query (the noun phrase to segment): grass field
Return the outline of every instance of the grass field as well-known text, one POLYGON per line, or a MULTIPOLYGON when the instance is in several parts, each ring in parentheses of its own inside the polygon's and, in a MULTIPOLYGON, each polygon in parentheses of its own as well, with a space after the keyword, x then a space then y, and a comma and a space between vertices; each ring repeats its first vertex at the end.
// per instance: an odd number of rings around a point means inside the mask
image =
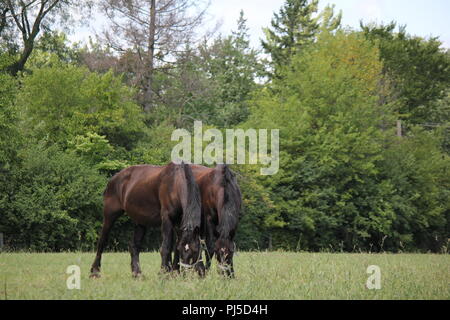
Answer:
POLYGON ((215 263, 205 279, 200 279, 194 274, 174 277, 159 274, 160 256, 155 252, 141 254, 141 266, 145 278, 137 280, 131 278, 129 253, 107 253, 103 256, 102 277, 98 279, 89 279, 90 265, 94 257, 94 253, 78 253, 0 253, 0 299, 244 299, 433 299, 450 299, 450 255, 390 254, 356 254, 257 252, 240 253, 235 258, 236 279, 224 279, 216 272, 217 268, 215 263), (66 268, 70 265, 78 265, 81 269, 81 289, 68 290, 66 284, 67 277, 66 268), (366 273, 368 265, 378 265, 381 270, 381 290, 370 290, 366 288, 366 282, 370 274, 366 273))

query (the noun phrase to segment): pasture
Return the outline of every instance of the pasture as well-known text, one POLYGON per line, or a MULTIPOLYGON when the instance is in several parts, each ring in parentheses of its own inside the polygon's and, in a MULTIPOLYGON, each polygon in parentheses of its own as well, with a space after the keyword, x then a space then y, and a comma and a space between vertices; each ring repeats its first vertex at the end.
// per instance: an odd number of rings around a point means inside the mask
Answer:
POLYGON ((173 276, 159 274, 161 260, 158 252, 143 252, 140 257, 144 279, 132 279, 130 268, 130 257, 128 253, 105 253, 102 262, 102 277, 98 279, 89 279, 89 270, 94 258, 94 253, 73 253, 0 253, 0 299, 237 299, 241 300, 256 299, 395 299, 450 299, 450 255, 414 254, 346 254, 319 253, 257 252, 240 252, 235 258, 236 279, 225 279, 217 273, 217 263, 213 263, 212 268, 205 279, 199 279, 197 275, 173 276), (69 276, 66 272, 68 265, 79 265, 81 270, 81 289, 67 290, 66 281, 69 276), (378 265, 381 271, 381 290, 370 290, 365 287, 370 274, 366 273, 369 265, 378 265))

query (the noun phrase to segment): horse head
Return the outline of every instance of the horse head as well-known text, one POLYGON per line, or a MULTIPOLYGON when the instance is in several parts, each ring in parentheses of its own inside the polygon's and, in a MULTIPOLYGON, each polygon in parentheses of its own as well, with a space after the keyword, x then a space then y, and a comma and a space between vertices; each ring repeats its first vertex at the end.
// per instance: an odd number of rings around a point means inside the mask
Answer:
POLYGON ((216 256, 218 263, 219 268, 223 274, 229 276, 233 276, 233 256, 235 252, 235 243, 227 238, 219 238, 215 244, 214 252, 216 256))
POLYGON ((203 264, 201 252, 202 247, 200 243, 199 226, 194 228, 187 228, 183 229, 180 241, 178 242, 177 249, 179 253, 180 262, 179 262, 181 269, 192 269, 196 270, 199 274, 203 276, 205 272, 205 268, 203 264))

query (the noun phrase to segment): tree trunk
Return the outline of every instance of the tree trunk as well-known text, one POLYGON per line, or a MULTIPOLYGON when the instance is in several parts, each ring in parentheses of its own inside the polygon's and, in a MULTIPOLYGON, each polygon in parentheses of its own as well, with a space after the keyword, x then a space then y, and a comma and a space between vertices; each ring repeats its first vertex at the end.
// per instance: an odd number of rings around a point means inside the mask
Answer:
POLYGON ((147 113, 151 110, 153 103, 153 87, 154 65, 155 38, 156 24, 156 0, 151 0, 150 17, 149 29, 148 48, 148 69, 146 72, 146 82, 144 96, 144 109, 147 113))
POLYGON ((25 41, 25 46, 23 51, 19 59, 7 68, 9 73, 13 76, 17 75, 19 71, 23 71, 25 67, 25 65, 33 50, 34 44, 34 39, 30 40, 25 41))
POLYGON ((397 120, 397 135, 398 137, 402 137, 402 125, 400 120, 397 120))

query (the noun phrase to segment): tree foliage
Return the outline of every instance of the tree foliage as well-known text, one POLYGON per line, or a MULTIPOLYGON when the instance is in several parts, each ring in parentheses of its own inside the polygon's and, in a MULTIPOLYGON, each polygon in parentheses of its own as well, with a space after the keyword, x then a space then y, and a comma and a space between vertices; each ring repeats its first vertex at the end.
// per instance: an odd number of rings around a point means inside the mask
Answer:
MULTIPOLYGON (((197 16, 187 10, 194 2, 173 0, 157 1, 102 1, 104 11, 124 24, 126 33, 115 32, 109 48, 104 43, 91 41, 88 47, 70 43, 65 35, 55 28, 56 11, 50 11, 40 25, 43 29, 32 41, 32 51, 27 57, 25 70, 15 77, 5 71, 19 60, 24 49, 8 4, 14 4, 22 26, 35 17, 40 4, 50 5, 53 1, 0 1, 0 226, 7 248, 42 251, 93 250, 102 221, 102 194, 109 177, 124 167, 136 164, 162 165, 169 162, 175 142, 170 139, 176 128, 192 129, 193 120, 202 120, 203 128, 234 129, 280 129, 280 169, 274 176, 259 176, 260 165, 233 165, 243 194, 243 213, 236 239, 238 248, 248 250, 264 249, 357 251, 420 251, 447 252, 450 232, 450 190, 448 56, 437 38, 424 39, 408 35, 405 28, 395 32, 395 24, 362 26, 362 30, 339 29, 341 16, 331 6, 318 13, 318 1, 288 0, 267 29, 263 44, 272 61, 262 59, 260 50, 251 48, 246 20, 242 11, 236 29, 229 35, 219 35, 196 42, 189 41, 197 16), (144 112, 141 107, 146 89, 152 92, 151 108, 144 112), (397 119, 402 119, 402 137, 398 136, 395 129, 397 119), (147 31, 154 23, 156 38, 152 42, 147 31), (155 65, 148 65, 151 49, 155 65), (157 9, 155 19, 150 18, 152 7, 157 9), (137 5, 147 4, 141 11, 137 5)), ((110 248, 126 251, 133 227, 130 219, 123 215, 117 222, 110 237, 110 248)), ((147 233, 145 244, 150 250, 159 247, 159 228, 147 233)), ((69 1, 58 1, 61 12, 70 17, 69 1)))
MULTIPOLYGON (((339 32, 335 35, 322 34, 316 43, 292 58, 292 65, 285 69, 281 79, 274 83, 276 90, 262 91, 256 102, 256 107, 250 122, 250 126, 280 128, 281 152, 280 173, 264 181, 285 225, 272 231, 278 246, 290 249, 318 250, 322 249, 343 250, 400 250, 407 246, 411 248, 426 247, 424 238, 435 236, 429 223, 441 219, 440 226, 444 225, 448 196, 416 185, 407 187, 423 202, 423 206, 411 201, 411 194, 404 194, 398 186, 397 178, 409 170, 400 163, 397 169, 404 168, 403 173, 390 171, 386 165, 390 163, 393 149, 404 162, 410 141, 400 142, 395 140, 392 130, 381 130, 385 123, 392 123, 395 115, 391 105, 379 105, 379 84, 382 80, 383 65, 379 58, 379 50, 356 34, 339 32), (409 217, 404 220, 423 221, 419 228, 405 228, 402 218, 406 213, 412 215, 412 207, 420 215, 415 218, 409 217)), ((431 176, 437 177, 439 171, 449 165, 448 159, 432 158, 439 170, 413 156, 409 154, 416 169, 424 172, 422 183, 429 184, 431 176)), ((435 143, 425 152, 443 156, 435 143)), ((445 232, 441 228, 436 245, 445 243, 445 232)))
POLYGON ((91 73, 87 69, 69 65, 59 64, 59 65, 37 69, 30 75, 23 78, 23 89, 18 98, 24 109, 23 123, 24 131, 31 129, 28 133, 39 140, 45 139, 49 144, 58 143, 66 147, 68 142, 78 136, 83 136, 88 132, 104 135, 113 146, 130 150, 139 139, 144 127, 142 115, 138 106, 133 100, 133 90, 126 86, 111 72, 103 74, 91 73))
POLYGON ((70 19, 69 9, 77 4, 80 9, 85 6, 90 7, 90 0, 85 0, 81 1, 65 0, 4 0, 0 5, 0 35, 7 43, 6 49, 11 53, 15 55, 15 59, 6 69, 11 74, 15 76, 18 72, 23 71, 28 60, 33 51, 35 44, 42 30, 50 30, 51 26, 56 22, 61 23, 70 19))
MULTIPOLYGON (((433 106, 432 102, 443 97, 450 84, 450 56, 441 48, 442 43, 436 38, 424 39, 420 37, 407 35, 405 27, 399 27, 398 32, 395 31, 396 23, 391 23, 387 25, 360 25, 367 39, 377 43, 384 66, 383 71, 391 80, 394 91, 393 93, 399 101, 401 107, 399 111, 403 118, 414 124, 422 124, 430 122, 430 115, 434 112, 430 110, 433 106)), ((439 119, 440 123, 446 119, 439 119)))
POLYGON ((333 7, 327 6, 324 11, 318 14, 318 0, 287 0, 283 7, 280 9, 279 13, 275 13, 271 23, 271 28, 264 28, 266 39, 262 41, 262 45, 266 52, 270 54, 275 75, 277 74, 277 68, 289 64, 291 57, 298 53, 302 49, 313 42, 321 31, 325 30, 332 31, 336 29, 340 26, 341 18, 341 13, 334 17, 333 7))

